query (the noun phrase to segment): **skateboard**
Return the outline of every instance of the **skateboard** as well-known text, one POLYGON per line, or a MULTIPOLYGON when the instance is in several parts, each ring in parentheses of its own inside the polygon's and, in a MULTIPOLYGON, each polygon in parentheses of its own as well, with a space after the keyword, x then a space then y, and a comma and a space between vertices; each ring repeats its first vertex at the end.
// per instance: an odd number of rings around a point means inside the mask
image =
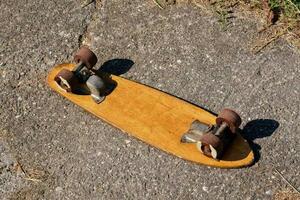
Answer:
POLYGON ((199 164, 222 168, 236 168, 248 166, 252 164, 254 160, 254 155, 247 141, 241 136, 239 127, 241 123, 241 118, 236 112, 230 109, 223 109, 217 116, 204 109, 156 89, 103 71, 94 69, 94 67, 97 62, 97 56, 86 46, 82 46, 74 57, 75 63, 60 64, 54 67, 49 73, 47 78, 47 82, 52 89, 61 95, 90 113, 130 135, 135 137, 152 146, 183 159, 199 164))

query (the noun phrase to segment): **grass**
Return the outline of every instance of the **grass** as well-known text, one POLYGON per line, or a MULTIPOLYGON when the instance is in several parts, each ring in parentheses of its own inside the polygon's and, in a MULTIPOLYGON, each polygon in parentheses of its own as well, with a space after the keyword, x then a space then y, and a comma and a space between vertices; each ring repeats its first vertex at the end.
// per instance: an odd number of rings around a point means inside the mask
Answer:
POLYGON ((240 14, 246 11, 251 14, 247 17, 254 18, 258 18, 256 20, 265 19, 265 24, 263 29, 259 31, 259 36, 255 45, 254 52, 256 53, 279 38, 283 37, 296 46, 300 49, 300 0, 195 0, 193 1, 199 5, 204 3, 209 5, 219 18, 219 22, 223 30, 227 30, 227 27, 230 23, 230 19, 232 15, 233 10, 240 10, 240 14))
POLYGON ((297 20, 299 20, 300 14, 300 0, 269 0, 269 3, 271 10, 277 10, 279 11, 282 18, 287 18, 297 20))
POLYGON ((179 3, 191 3, 205 10, 215 13, 219 20, 218 20, 223 31, 227 30, 231 22, 231 19, 238 13, 246 16, 246 17, 260 21, 264 19, 265 23, 263 28, 258 31, 258 36, 252 48, 255 54, 279 38, 284 38, 296 46, 300 50, 300 0, 152 0, 160 9, 164 9, 171 5, 179 3))
MULTIPOLYGON (((255 7, 257 8, 252 10, 255 12, 258 10, 265 10, 261 13, 266 20, 266 25, 265 32, 268 32, 268 36, 270 34, 269 41, 267 37, 267 46, 271 40, 273 41, 278 38, 282 37, 286 38, 289 42, 294 44, 300 51, 300 0, 249 0, 248 4, 257 6, 255 7), (266 7, 263 2, 265 2, 268 6, 266 7)), ((265 46, 266 43, 261 46, 265 46)))
POLYGON ((231 13, 225 10, 219 9, 218 9, 215 11, 218 16, 219 20, 218 20, 220 23, 223 30, 226 30, 229 23, 230 14, 231 13))
POLYGON ((249 6, 252 11, 255 12, 258 10, 268 9, 278 14, 280 19, 299 20, 300 16, 300 0, 216 0, 214 1, 210 1, 211 5, 215 5, 218 9, 222 8, 226 10, 226 8, 229 8, 238 4, 241 5, 249 6), (266 8, 264 4, 268 4, 268 8, 266 8))
POLYGON ((280 9, 285 17, 290 18, 296 18, 300 17, 300 0, 282 0, 284 1, 276 0, 270 0, 269 3, 271 8, 274 9, 280 9))

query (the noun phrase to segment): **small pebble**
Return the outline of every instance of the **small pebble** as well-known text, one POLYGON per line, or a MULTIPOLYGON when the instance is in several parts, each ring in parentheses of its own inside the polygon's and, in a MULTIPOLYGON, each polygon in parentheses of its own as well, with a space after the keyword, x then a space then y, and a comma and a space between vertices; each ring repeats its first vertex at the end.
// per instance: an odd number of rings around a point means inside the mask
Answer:
POLYGON ((57 192, 62 192, 63 190, 63 188, 61 187, 56 187, 55 190, 57 192))
POLYGON ((206 186, 204 186, 202 187, 203 191, 208 192, 208 187, 206 186))
POLYGON ((125 140, 125 143, 128 144, 132 141, 129 140, 125 140))
POLYGON ((267 195, 272 195, 272 191, 270 190, 269 190, 265 192, 267 195))

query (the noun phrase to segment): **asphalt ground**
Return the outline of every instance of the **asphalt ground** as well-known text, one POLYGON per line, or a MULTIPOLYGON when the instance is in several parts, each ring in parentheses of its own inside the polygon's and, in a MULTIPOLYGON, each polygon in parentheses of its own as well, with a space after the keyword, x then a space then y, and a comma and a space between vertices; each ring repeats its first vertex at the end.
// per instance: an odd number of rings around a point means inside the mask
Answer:
POLYGON ((256 54, 250 50, 260 25, 252 19, 240 17, 233 18, 225 31, 216 16, 190 4, 171 5, 162 11, 151 1, 124 0, 98 1, 83 7, 84 2, 71 0, 59 1, 46 1, 38 0, 16 1, 2 0, 0 4, 0 89, 0 199, 271 199, 277 194, 292 189, 277 172, 299 190, 300 184, 299 128, 300 90, 299 68, 300 62, 299 51, 280 38, 256 54), (89 114, 52 91, 46 84, 45 80, 48 72, 56 64, 72 61, 72 56, 82 44, 87 44, 99 57, 98 67, 104 67, 116 74, 148 85, 182 98, 216 113, 226 106, 239 112, 242 118, 243 136, 248 139, 256 155, 255 164, 247 168, 235 169, 219 169, 194 164, 169 155, 131 137, 89 114))

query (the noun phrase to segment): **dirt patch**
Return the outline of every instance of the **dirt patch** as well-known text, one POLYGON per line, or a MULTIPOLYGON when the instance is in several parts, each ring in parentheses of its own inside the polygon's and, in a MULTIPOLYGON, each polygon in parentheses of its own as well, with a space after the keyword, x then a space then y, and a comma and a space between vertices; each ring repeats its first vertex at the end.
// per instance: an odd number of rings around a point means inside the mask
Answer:
POLYGON ((274 196, 274 200, 296 200, 300 199, 300 194, 298 193, 293 192, 289 190, 284 190, 282 191, 281 191, 275 194, 274 196))

